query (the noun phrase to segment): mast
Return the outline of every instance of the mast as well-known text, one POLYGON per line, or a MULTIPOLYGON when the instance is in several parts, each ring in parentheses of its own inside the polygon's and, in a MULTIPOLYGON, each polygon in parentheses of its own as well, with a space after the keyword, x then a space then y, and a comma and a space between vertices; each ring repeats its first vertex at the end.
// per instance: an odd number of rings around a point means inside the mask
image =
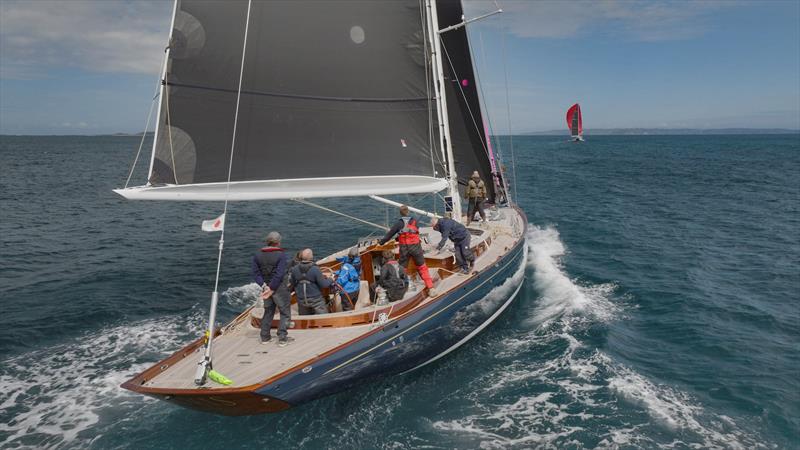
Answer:
POLYGON ((440 35, 436 4, 436 0, 425 0, 428 11, 427 18, 430 40, 432 40, 432 58, 434 66, 434 84, 437 102, 437 110, 440 127, 440 142, 444 151, 448 167, 448 195, 452 210, 452 219, 461 222, 461 204, 459 192, 457 175, 455 168, 448 116, 446 97, 444 91, 444 73, 442 60, 440 35))

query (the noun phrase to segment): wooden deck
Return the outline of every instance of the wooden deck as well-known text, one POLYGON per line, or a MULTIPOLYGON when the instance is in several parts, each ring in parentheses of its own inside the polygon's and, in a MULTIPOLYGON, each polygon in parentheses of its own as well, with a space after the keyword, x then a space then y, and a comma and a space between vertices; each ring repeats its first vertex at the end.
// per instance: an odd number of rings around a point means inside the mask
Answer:
MULTIPOLYGON (((309 361, 354 339, 379 325, 377 318, 380 312, 388 312, 390 319, 407 311, 391 307, 418 298, 410 309, 415 309, 434 299, 425 296, 418 281, 412 281, 412 286, 404 299, 389 305, 389 309, 383 306, 362 306, 351 312, 341 312, 315 316, 297 316, 295 306, 292 317, 294 324, 288 335, 295 340, 285 347, 278 347, 274 332, 272 343, 260 344, 259 330, 252 319, 262 316, 261 309, 251 309, 224 328, 222 334, 214 338, 213 355, 214 369, 232 380, 232 386, 224 386, 209 380, 201 389, 220 389, 239 388, 261 383, 289 369, 306 366, 309 361), (297 323, 305 320, 317 321, 319 326, 297 323), (367 324, 362 317, 368 317, 367 324)), ((514 244, 524 231, 522 218, 510 210, 502 209, 503 213, 485 225, 469 227, 473 230, 472 248, 476 251, 475 271, 480 271, 494 264, 514 244)), ((427 234, 428 242, 423 244, 429 269, 437 280, 435 287, 438 297, 474 275, 456 273, 453 254, 448 251, 436 252, 435 247, 440 238, 439 233, 429 228, 421 228, 421 234, 427 234)), ((196 366, 203 352, 201 345, 170 365, 162 364, 160 372, 143 382, 143 388, 198 389, 193 380, 196 366)), ((348 253, 346 249, 319 261, 320 266, 335 266, 335 258, 348 253)), ((372 267, 363 276, 372 276, 372 267)))

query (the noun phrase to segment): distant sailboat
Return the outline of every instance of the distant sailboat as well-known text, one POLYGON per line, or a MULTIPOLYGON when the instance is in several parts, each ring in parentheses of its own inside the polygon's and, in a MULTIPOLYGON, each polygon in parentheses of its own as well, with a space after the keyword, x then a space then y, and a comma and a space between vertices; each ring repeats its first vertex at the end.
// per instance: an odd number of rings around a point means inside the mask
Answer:
POLYGON ((580 106, 577 102, 569 108, 567 112, 566 118, 568 127, 571 132, 571 136, 573 141, 584 141, 583 135, 582 118, 580 106))

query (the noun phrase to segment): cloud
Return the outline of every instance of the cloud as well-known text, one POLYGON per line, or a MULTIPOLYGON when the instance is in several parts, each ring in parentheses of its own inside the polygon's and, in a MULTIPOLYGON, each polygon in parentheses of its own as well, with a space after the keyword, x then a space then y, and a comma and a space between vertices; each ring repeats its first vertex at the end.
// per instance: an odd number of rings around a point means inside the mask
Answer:
MULTIPOLYGON (((508 0, 498 2, 505 12, 498 21, 486 20, 488 26, 503 26, 516 36, 526 38, 571 38, 600 33, 620 36, 638 41, 657 41, 687 39, 705 34, 709 26, 706 21, 715 11, 737 4, 729 1, 633 1, 611 0, 581 1, 553 1, 508 0)), ((466 0, 466 8, 469 16, 494 9, 494 0, 466 0)))
POLYGON ((79 0, 61 1, 39 0, 33 1, 1 0, 0 8, 0 77, 20 79, 47 77, 51 69, 74 68, 97 72, 157 74, 161 64, 163 52, 168 36, 172 6, 168 1, 79 0))

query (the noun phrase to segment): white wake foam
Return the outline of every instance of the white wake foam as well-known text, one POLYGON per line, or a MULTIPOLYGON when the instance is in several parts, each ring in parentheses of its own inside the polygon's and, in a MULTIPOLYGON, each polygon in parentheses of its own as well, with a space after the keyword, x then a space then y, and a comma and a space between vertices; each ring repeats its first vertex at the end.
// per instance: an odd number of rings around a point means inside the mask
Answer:
POLYGON ((608 386, 622 400, 643 408, 656 423, 664 426, 670 430, 692 435, 693 441, 699 443, 702 448, 720 447, 737 449, 754 448, 765 448, 767 447, 739 429, 731 418, 724 416, 708 417, 703 408, 697 405, 692 398, 684 393, 665 385, 657 385, 644 377, 625 367, 617 366, 608 382, 608 386))
POLYGON ((497 365, 472 382, 467 390, 472 404, 460 418, 432 422, 434 430, 474 436, 481 448, 584 447, 617 448, 621 446, 710 447, 740 448, 758 446, 758 441, 740 430, 730 418, 720 418, 709 414, 690 397, 672 388, 654 383, 582 341, 587 330, 598 323, 607 323, 622 316, 622 309, 614 300, 616 286, 610 283, 598 285, 579 283, 568 276, 562 264, 566 249, 555 228, 531 226, 528 232, 529 265, 533 272, 532 283, 538 295, 536 305, 527 321, 531 329, 502 339, 497 350, 497 365), (674 442, 657 429, 665 428, 687 440, 674 442))
POLYGON ((228 304, 237 309, 244 309, 256 303, 259 299, 259 295, 261 292, 261 288, 255 283, 251 283, 241 286, 231 287, 222 292, 222 297, 227 300, 228 304))
POLYGON ((109 408, 128 410, 122 417, 137 410, 151 399, 120 389, 120 384, 186 342, 198 329, 202 329, 202 314, 198 311, 188 318, 170 317, 103 329, 86 335, 74 341, 20 355, 0 362, 0 447, 8 448, 23 445, 33 445, 38 448, 52 448, 91 440, 97 433, 80 434, 102 422, 103 411, 109 408))
POLYGON ((610 321, 620 309, 608 299, 617 287, 611 283, 596 285, 582 285, 569 278, 563 269, 562 258, 567 252, 557 230, 551 226, 543 228, 531 226, 528 231, 529 264, 534 269, 533 286, 540 293, 532 320, 535 325, 548 325, 551 321, 564 317, 587 317, 596 321, 610 321))

